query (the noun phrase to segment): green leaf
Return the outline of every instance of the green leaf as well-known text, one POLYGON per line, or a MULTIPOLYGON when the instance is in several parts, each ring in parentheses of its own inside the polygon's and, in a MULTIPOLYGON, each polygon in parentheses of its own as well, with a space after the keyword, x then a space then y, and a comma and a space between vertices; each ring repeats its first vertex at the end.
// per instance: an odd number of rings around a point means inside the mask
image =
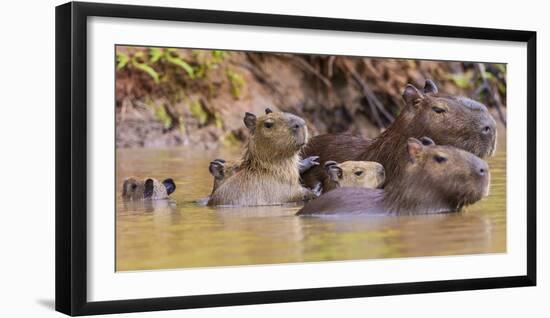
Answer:
POLYGON ((485 70, 484 75, 488 80, 496 80, 496 79, 492 73, 486 71, 485 70))
POLYGON ((150 75, 157 84, 160 82, 159 78, 159 74, 150 66, 146 64, 142 63, 144 64, 135 64, 135 67, 145 72, 150 75))
POLYGON ((213 50, 211 53, 211 54, 214 59, 215 63, 219 62, 225 58, 227 54, 225 51, 217 50, 213 50))
POLYGON ((230 82, 231 89, 231 93, 235 98, 239 98, 241 95, 246 83, 242 75, 231 70, 227 70, 227 76, 230 82))
POLYGON ((161 105, 162 106, 157 106, 155 109, 155 116, 158 120, 162 122, 165 129, 171 128, 170 127, 172 123, 172 119, 168 114, 166 111, 166 109, 161 105))
POLYGON ((175 49, 168 49, 165 55, 165 57, 168 62, 178 66, 185 70, 190 77, 190 78, 194 79, 195 75, 193 67, 181 58, 180 59, 179 55, 175 49))
POLYGON ((150 66, 145 62, 141 62, 140 60, 143 56, 142 52, 137 52, 132 59, 132 66, 136 67, 136 68, 145 72, 152 77, 154 81, 158 84, 160 81, 160 77, 156 70, 150 66))
POLYGON ((152 67, 144 63, 135 63, 134 65, 136 68, 141 70, 145 72, 150 75, 157 84, 160 82, 159 75, 152 67))
POLYGON ((189 107, 192 114, 192 115, 198 119, 200 124, 202 125, 206 123, 208 119, 208 114, 203 108, 200 102, 196 100, 195 100, 190 103, 189 107))
POLYGON ((157 104, 154 100, 148 99, 147 99, 145 103, 149 109, 151 109, 153 112, 155 119, 162 123, 165 129, 167 129, 171 127, 172 123, 172 119, 168 114, 163 104, 157 104))
POLYGON ((150 48, 150 61, 151 63, 155 63, 160 60, 164 53, 163 49, 159 48, 150 48))
POLYGON ((125 67, 128 63, 130 59, 128 55, 124 53, 121 52, 117 52, 116 54, 117 62, 117 69, 119 70, 125 67))
POLYGON ((471 73, 462 73, 460 74, 454 74, 450 75, 450 77, 456 85, 463 89, 465 89, 469 87, 471 82, 472 77, 471 73))

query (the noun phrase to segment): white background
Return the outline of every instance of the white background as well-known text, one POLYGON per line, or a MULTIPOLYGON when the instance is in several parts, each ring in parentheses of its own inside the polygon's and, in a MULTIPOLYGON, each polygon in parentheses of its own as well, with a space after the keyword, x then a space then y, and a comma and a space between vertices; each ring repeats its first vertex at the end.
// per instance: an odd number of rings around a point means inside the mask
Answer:
MULTIPOLYGON (((59 317, 63 315, 53 311, 54 281, 54 5, 62 3, 55 1, 24 1, 2 7, 2 46, 0 50, 0 60, 2 64, 0 133, 2 144, 0 194, 3 216, 0 226, 0 239, 2 250, 2 261, 0 266, 1 316, 12 317, 59 317)), ((549 235, 543 232, 548 222, 548 204, 538 200, 539 248, 539 286, 535 288, 522 288, 421 295, 414 295, 344 300, 222 308, 125 315, 117 316, 170 317, 206 317, 213 316, 238 317, 315 315, 322 317, 332 317, 336 315, 361 316, 369 315, 390 317, 401 315, 429 317, 524 316, 547 316, 550 312, 548 301, 550 282, 543 267, 548 267, 548 254, 541 253, 549 241, 549 235)), ((550 101, 543 88, 550 86, 548 63, 542 58, 549 55, 550 27, 542 1, 535 2, 523 1, 511 4, 499 3, 486 4, 479 1, 460 1, 460 6, 441 2, 422 3, 418 1, 383 2, 369 3, 357 1, 319 2, 275 1, 271 2, 221 1, 204 0, 200 1, 157 1, 153 3, 161 5, 229 10, 381 20, 537 30, 539 43, 538 60, 539 118, 547 118, 550 114, 543 106, 550 101)), ((539 120, 538 162, 548 162, 548 147, 543 147, 543 136, 548 136, 550 128, 539 120)), ((549 170, 539 165, 538 182, 539 198, 543 197, 549 170)), ((140 4, 152 4, 152 1, 131 1, 140 4)))

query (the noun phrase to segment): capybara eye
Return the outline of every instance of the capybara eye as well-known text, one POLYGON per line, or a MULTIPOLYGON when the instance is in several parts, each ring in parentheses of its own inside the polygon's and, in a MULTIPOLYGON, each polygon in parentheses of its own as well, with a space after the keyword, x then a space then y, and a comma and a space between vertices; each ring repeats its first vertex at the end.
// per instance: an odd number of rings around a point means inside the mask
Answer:
POLYGON ((273 122, 264 122, 264 127, 268 128, 272 128, 274 124, 273 122))
POLYGON ((433 157, 436 162, 439 163, 443 163, 447 161, 447 158, 437 155, 436 155, 433 157))
POLYGON ((442 113, 446 112, 446 110, 442 108, 438 107, 434 107, 436 106, 432 107, 432 110, 437 113, 439 114, 442 113))
POLYGON ((353 173, 357 176, 362 176, 363 175, 363 171, 357 171, 353 173))

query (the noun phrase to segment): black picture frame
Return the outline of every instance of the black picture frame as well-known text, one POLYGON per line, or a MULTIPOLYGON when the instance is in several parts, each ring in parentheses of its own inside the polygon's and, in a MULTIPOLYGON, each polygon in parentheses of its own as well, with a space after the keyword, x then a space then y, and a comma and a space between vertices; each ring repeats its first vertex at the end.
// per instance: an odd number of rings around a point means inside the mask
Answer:
POLYGON ((372 21, 234 12, 160 7, 71 2, 56 7, 56 222, 56 310, 69 315, 85 315, 255 304, 392 295, 528 286, 536 286, 536 32, 511 30, 372 21), (157 20, 183 21, 242 25, 377 33, 402 35, 527 42, 527 260, 527 275, 517 276, 371 285, 203 295, 91 302, 87 301, 87 110, 87 55, 87 18, 92 16, 157 20))

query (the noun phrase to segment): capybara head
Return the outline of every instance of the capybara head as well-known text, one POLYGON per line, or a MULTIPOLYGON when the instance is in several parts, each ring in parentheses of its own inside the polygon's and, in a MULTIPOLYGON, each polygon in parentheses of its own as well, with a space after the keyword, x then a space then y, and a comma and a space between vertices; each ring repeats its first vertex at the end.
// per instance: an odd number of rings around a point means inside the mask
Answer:
POLYGON ((253 114, 247 112, 244 118, 244 122, 250 133, 248 149, 256 155, 262 156, 266 160, 273 158, 285 158, 295 154, 306 144, 308 137, 308 131, 304 120, 297 116, 289 113, 281 112, 273 112, 271 109, 267 108, 264 115, 257 117, 253 114))
POLYGON ((122 198, 125 200, 139 200, 150 199, 154 200, 161 199, 165 199, 176 190, 176 186, 172 178, 165 179, 162 183, 157 180, 152 178, 148 178, 143 181, 131 177, 124 180, 122 191, 122 198))
POLYGON ((346 161, 342 163, 337 163, 334 161, 327 161, 325 164, 325 170, 330 179, 339 187, 353 187, 376 188, 380 187, 385 182, 385 171, 383 166, 377 162, 367 161, 346 161))
POLYGON ((209 171, 214 178, 213 188, 212 192, 216 190, 223 182, 236 173, 239 167, 239 163, 232 161, 227 162, 226 160, 222 159, 216 159, 209 163, 209 171))
POLYGON ((496 148, 496 123, 485 105, 466 97, 440 94, 434 82, 428 79, 422 92, 410 84, 405 89, 403 95, 406 105, 402 115, 406 121, 399 126, 406 131, 403 135, 416 137, 429 136, 438 144, 454 146, 463 149, 483 158, 493 154, 496 148))
POLYGON ((395 210, 401 209, 414 210, 416 206, 428 204, 445 209, 458 210, 463 206, 473 203, 488 195, 489 191, 490 175, 489 168, 486 162, 473 154, 458 148, 450 146, 440 146, 435 144, 428 138, 419 139, 409 137, 406 148, 408 161, 405 167, 402 177, 396 179, 387 185, 385 190, 389 205, 395 210))
POLYGON ((209 167, 209 171, 213 177, 217 180, 223 180, 225 177, 225 165, 226 161, 223 159, 216 159, 211 162, 210 163, 209 167))

